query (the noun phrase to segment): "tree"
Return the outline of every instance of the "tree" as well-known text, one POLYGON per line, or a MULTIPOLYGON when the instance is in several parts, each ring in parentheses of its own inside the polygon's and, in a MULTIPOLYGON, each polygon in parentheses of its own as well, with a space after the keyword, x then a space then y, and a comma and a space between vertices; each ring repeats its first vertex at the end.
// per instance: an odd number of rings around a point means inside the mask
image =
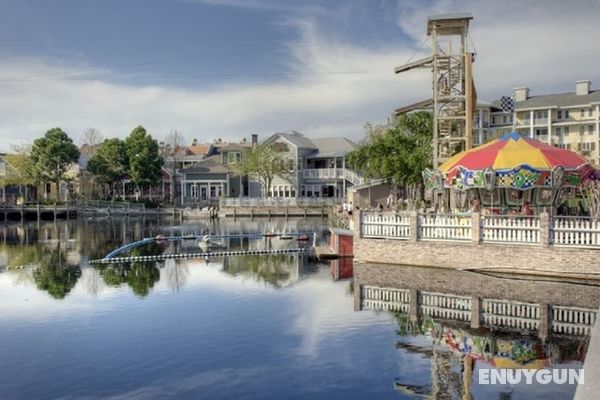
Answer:
POLYGON ((128 161, 125 146, 125 142, 117 138, 107 139, 101 144, 96 152, 90 159, 87 166, 87 170, 96 176, 101 184, 111 184, 111 194, 115 194, 115 186, 127 176, 128 170, 128 161))
POLYGON ((271 192, 271 186, 275 176, 285 174, 288 170, 282 158, 276 150, 270 145, 264 144, 255 146, 245 152, 240 163, 235 166, 238 172, 243 175, 254 175, 263 186, 267 195, 271 192))
POLYGON ((177 130, 173 130, 165 137, 165 142, 167 150, 167 154, 166 155, 171 157, 170 162, 172 163, 171 168, 170 196, 172 205, 176 204, 176 196, 177 178, 176 174, 177 170, 177 161, 185 142, 183 135, 177 130))
POLYGON ((94 128, 87 128, 82 134, 80 140, 82 146, 87 145, 92 148, 97 145, 103 142, 103 136, 99 130, 94 128))
POLYGON ((421 172, 427 168, 431 168, 432 156, 432 115, 427 112, 418 112, 411 114, 404 114, 398 117, 390 127, 384 128, 377 128, 367 125, 367 131, 365 140, 359 148, 348 155, 348 161, 351 166, 369 179, 384 179, 388 182, 398 186, 403 186, 408 189, 409 197, 414 200, 423 189, 421 172))
POLYGON ((30 148, 27 146, 13 146, 13 150, 11 154, 8 154, 3 157, 7 165, 5 175, 0 181, 0 186, 4 187, 13 185, 19 187, 19 194, 27 199, 27 186, 38 184, 35 173, 35 166, 30 154, 30 148))
POLYGON ((47 131, 44 137, 35 140, 31 150, 31 158, 34 164, 34 174, 41 181, 47 180, 55 183, 56 189, 57 200, 60 199, 60 183, 71 164, 78 161, 80 155, 79 150, 70 137, 63 131, 59 128, 54 128, 47 131))
POLYGON ((160 154, 158 142, 151 137, 142 126, 137 126, 130 134, 125 141, 125 145, 126 153, 129 165, 129 179, 140 189, 142 185, 155 185, 159 183, 161 178, 161 169, 164 162, 160 154))

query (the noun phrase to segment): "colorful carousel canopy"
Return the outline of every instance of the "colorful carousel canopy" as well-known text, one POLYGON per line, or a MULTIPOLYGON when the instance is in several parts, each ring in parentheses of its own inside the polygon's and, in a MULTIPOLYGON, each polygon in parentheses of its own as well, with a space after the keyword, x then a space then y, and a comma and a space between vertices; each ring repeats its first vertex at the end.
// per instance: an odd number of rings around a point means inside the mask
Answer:
MULTIPOLYGON (((535 140, 523 137, 518 132, 511 132, 497 139, 475 148, 459 153, 440 166, 437 175, 439 179, 443 180, 443 186, 462 190, 472 188, 511 188, 523 190, 539 187, 557 188, 563 186, 577 186, 589 179, 600 179, 600 174, 589 161, 579 154, 570 150, 558 148, 535 140)), ((436 187, 436 173, 434 170, 431 174, 423 173, 427 186, 436 187)))

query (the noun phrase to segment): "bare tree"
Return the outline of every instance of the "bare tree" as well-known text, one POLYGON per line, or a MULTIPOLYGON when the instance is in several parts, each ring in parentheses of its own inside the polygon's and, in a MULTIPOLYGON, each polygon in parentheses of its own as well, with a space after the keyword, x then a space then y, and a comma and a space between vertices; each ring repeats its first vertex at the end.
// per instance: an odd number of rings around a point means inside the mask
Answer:
POLYGON ((170 196, 172 205, 176 205, 177 170, 177 164, 178 158, 185 144, 185 139, 181 132, 174 130, 169 131, 171 132, 165 136, 165 156, 169 157, 167 160, 167 164, 171 163, 171 169, 170 196))
POLYGON ((87 128, 82 134, 80 138, 80 144, 89 146, 93 149, 94 147, 102 142, 104 138, 100 131, 94 128, 87 128))

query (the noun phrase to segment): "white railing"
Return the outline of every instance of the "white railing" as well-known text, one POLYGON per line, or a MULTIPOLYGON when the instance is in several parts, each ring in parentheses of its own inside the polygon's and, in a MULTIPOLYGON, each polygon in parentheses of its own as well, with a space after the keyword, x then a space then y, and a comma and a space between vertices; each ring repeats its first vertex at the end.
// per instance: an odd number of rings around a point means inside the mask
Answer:
POLYGON ((360 176, 360 175, 353 171, 348 169, 345 169, 344 175, 345 179, 349 181, 354 185, 359 185, 364 183, 364 178, 360 176))
POLYGON ((584 336, 589 334, 591 329, 594 325, 597 315, 597 310, 580 308, 575 307, 557 306, 552 306, 552 331, 559 334, 578 335, 584 336))
POLYGON ((369 238, 409 239, 410 235, 410 220, 409 215, 404 214, 377 212, 365 212, 362 214, 361 227, 362 231, 361 232, 363 237, 369 238))
POLYGON ((540 221, 538 217, 525 217, 503 216, 487 216, 482 218, 482 236, 483 242, 498 242, 513 243, 536 244, 541 243, 541 238, 540 221))
POLYGON ((536 330, 539 328, 540 308, 539 304, 525 303, 512 301, 491 299, 485 299, 482 301, 483 317, 484 323, 489 326, 505 327, 532 330, 536 330))
POLYGON ((418 219, 419 233, 419 238, 423 240, 459 240, 470 241, 472 238, 472 229, 471 218, 467 216, 468 217, 453 215, 441 215, 419 215, 418 219))
POLYGON ((324 207, 337 205, 342 203, 345 199, 341 198, 329 198, 325 197, 321 198, 283 198, 273 197, 257 198, 244 197, 240 198, 220 198, 220 207, 269 207, 280 208, 291 207, 324 207))
POLYGON ((375 310, 385 310, 409 312, 410 308, 410 291, 407 289, 398 289, 384 288, 373 286, 362 286, 361 291, 361 295, 363 303, 363 308, 375 310))
POLYGON ((303 178, 326 179, 342 179, 344 176, 344 168, 337 169, 339 168, 325 168, 321 169, 303 169, 303 178))
POLYGON ((431 317, 436 318, 451 319, 465 321, 471 321, 471 310, 472 304, 471 297, 453 295, 427 292, 421 292, 419 296, 419 301, 422 314, 431 317))
POLYGON ((571 246, 600 247, 600 218, 590 218, 566 217, 556 217, 553 222, 552 229, 552 241, 555 246, 571 246))

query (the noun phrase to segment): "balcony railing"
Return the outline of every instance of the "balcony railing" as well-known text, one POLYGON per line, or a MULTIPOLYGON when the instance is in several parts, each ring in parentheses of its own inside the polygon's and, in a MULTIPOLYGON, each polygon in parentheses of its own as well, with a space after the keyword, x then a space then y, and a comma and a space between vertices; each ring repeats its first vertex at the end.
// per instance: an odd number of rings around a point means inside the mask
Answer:
POLYGON ((302 172, 304 179, 314 179, 329 180, 333 179, 338 180, 346 179, 356 185, 363 183, 363 178, 355 172, 349 169, 341 168, 325 168, 321 169, 304 169, 302 172))
POLYGON ((303 169, 303 177, 309 179, 343 179, 344 175, 344 168, 324 168, 322 169, 303 169))

